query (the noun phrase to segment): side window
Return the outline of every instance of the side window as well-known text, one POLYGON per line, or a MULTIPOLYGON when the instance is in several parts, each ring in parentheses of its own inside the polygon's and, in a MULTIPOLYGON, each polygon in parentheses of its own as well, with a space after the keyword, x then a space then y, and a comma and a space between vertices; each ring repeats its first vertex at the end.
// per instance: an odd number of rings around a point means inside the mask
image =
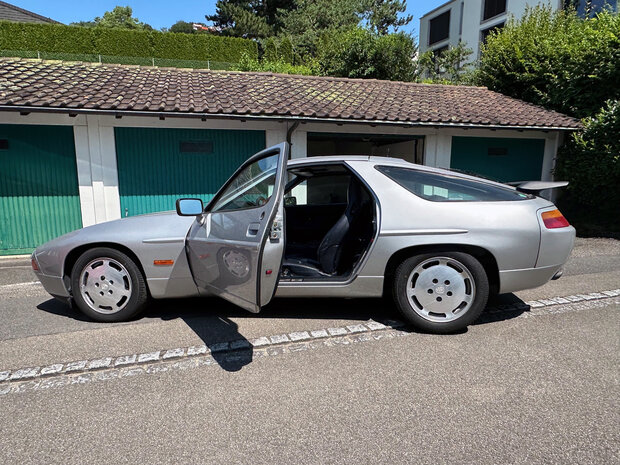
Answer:
POLYGON ((414 194, 426 200, 441 202, 450 201, 512 201, 529 199, 531 196, 507 187, 503 187, 455 176, 432 173, 413 169, 389 166, 376 166, 378 170, 397 183, 414 194))
POLYGON ((286 195, 285 199, 286 205, 315 205, 346 204, 348 200, 347 198, 350 175, 332 175, 314 176, 307 179, 296 186, 286 195))
POLYGON ((272 155, 261 159, 249 165, 240 172, 237 175, 219 197, 211 210, 212 212, 223 211, 227 211, 261 206, 268 202, 273 193, 278 160, 278 155, 272 155))

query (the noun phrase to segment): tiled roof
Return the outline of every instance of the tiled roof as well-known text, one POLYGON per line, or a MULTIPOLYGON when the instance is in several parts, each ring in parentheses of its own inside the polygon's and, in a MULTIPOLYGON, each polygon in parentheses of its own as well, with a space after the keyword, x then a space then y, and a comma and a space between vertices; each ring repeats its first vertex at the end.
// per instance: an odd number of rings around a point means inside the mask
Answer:
POLYGON ((0 107, 29 107, 34 111, 45 108, 49 110, 105 110, 122 113, 180 113, 191 116, 213 115, 247 117, 260 116, 314 120, 364 121, 413 125, 465 125, 479 127, 517 127, 574 129, 579 127, 579 122, 573 118, 479 87, 438 85, 370 80, 239 72, 196 70, 57 62, 26 59, 0 58, 0 107))
POLYGON ((0 0, 0 20, 6 20, 16 22, 52 23, 59 23, 51 19, 8 3, 0 0))

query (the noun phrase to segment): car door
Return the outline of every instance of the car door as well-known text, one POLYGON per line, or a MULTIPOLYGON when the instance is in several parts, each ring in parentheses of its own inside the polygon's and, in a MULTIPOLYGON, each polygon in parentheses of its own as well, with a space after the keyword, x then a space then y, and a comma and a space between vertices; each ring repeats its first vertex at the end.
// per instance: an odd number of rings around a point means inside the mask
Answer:
POLYGON ((194 280, 201 291, 217 295, 243 308, 256 313, 271 300, 276 288, 284 252, 283 197, 286 180, 286 167, 289 154, 289 144, 283 143, 260 152, 248 159, 226 183, 193 224, 187 236, 187 251, 194 280))

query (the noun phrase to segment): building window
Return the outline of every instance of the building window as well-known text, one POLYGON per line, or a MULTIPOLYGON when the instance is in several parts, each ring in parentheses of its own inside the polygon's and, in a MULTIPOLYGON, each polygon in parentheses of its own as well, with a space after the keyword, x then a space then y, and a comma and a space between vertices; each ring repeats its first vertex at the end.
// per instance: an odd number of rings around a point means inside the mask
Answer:
POLYGON ((487 38, 491 32, 497 31, 502 28, 503 28, 504 24, 505 23, 501 23, 499 24, 498 24, 488 28, 481 31, 481 35, 480 40, 482 44, 486 43, 487 38))
POLYGON ((484 3, 483 16, 483 20, 485 20, 506 12, 506 0, 485 0, 484 3))
POLYGON ((429 21, 429 45, 431 45, 446 39, 449 37, 450 17, 450 11, 448 11, 434 18, 429 21))

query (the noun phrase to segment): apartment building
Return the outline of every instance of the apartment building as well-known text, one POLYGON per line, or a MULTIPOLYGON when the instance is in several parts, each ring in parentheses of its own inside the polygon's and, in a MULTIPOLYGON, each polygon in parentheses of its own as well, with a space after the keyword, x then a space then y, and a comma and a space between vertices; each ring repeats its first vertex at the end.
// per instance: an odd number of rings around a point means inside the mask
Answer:
POLYGON ((471 60, 478 59, 481 46, 491 31, 503 27, 510 16, 517 18, 522 17, 528 6, 534 6, 540 4, 546 4, 555 10, 562 8, 566 5, 573 5, 581 16, 585 16, 588 11, 592 14, 606 7, 618 11, 618 0, 545 0, 541 1, 533 0, 451 0, 427 13, 420 20, 420 30, 419 45, 421 54, 431 49, 436 55, 462 41, 473 50, 471 60))

